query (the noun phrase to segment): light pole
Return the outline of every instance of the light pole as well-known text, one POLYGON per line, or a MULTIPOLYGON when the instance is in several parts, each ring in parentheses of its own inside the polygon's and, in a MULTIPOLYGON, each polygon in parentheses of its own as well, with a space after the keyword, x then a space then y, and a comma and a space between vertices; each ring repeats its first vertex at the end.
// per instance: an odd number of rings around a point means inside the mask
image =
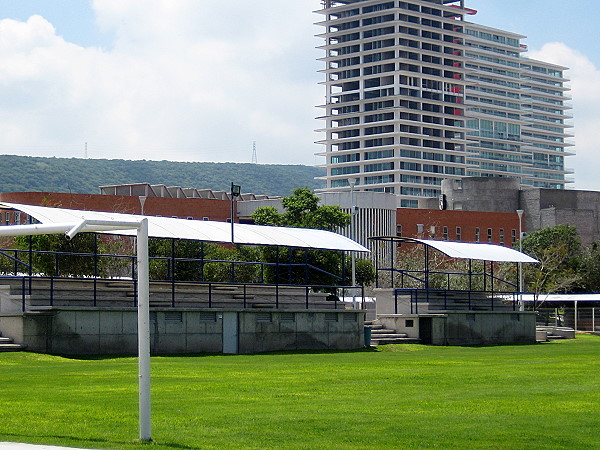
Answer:
MULTIPOLYGON (((523 293, 523 267, 521 262, 518 263, 519 273, 519 282, 520 304, 520 310, 524 312, 523 293)), ((522 218, 524 211, 520 209, 516 211, 519 221, 519 251, 522 252, 522 240, 523 236, 522 229, 522 218)))
POLYGON ((234 242, 234 202, 235 198, 239 196, 241 192, 241 186, 237 185, 232 182, 231 185, 230 195, 231 201, 231 239, 232 245, 234 242))
POLYGON ((139 198, 141 209, 141 214, 143 217, 144 213, 144 207, 147 197, 145 196, 139 196, 139 198))

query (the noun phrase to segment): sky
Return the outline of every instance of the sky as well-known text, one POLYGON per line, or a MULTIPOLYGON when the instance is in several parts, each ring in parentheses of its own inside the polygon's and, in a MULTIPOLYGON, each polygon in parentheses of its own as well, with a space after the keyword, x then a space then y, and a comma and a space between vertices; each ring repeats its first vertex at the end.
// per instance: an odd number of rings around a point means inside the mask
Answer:
MULTIPOLYGON (((319 165, 318 131, 324 98, 321 69, 317 20, 320 0, 61 0, 0 0, 0 154, 43 156, 190 161, 251 162, 254 141, 259 163, 319 165)), ((600 51, 596 28, 600 20, 599 0, 467 0, 466 5, 479 11, 470 21, 523 34, 529 47, 528 56, 569 67, 575 156, 567 158, 566 166, 575 170, 575 188, 600 190, 600 181, 595 168, 600 159, 595 143, 600 142, 600 51)))

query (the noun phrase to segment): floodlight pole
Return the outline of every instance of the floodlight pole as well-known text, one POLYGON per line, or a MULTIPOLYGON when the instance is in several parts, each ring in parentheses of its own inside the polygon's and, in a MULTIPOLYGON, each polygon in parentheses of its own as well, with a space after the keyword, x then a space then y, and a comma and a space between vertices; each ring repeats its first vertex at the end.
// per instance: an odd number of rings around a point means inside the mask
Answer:
POLYGON ((234 204, 235 198, 239 196, 241 192, 241 186, 237 185, 232 182, 231 185, 230 195, 231 201, 231 239, 232 245, 234 242, 234 204))

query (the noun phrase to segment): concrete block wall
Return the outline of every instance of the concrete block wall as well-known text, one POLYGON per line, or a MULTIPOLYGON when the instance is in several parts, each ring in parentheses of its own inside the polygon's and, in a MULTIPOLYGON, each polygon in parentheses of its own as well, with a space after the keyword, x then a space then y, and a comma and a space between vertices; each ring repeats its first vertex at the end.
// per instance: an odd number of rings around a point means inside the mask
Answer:
MULTIPOLYGON (((364 346, 364 311, 356 310, 241 310, 164 308, 151 311, 151 351, 157 354, 182 354, 210 352, 222 353, 224 345, 223 314, 234 314, 236 318, 237 353, 251 353, 282 350, 323 349, 356 349, 364 346)), ((0 314, 0 331, 20 344, 26 345, 29 351, 60 354, 123 354, 132 355, 137 353, 137 311, 133 308, 53 307, 42 313, 0 314)))
POLYGON ((531 344, 536 342, 535 327, 535 314, 531 312, 446 312, 445 326, 443 330, 433 327, 432 338, 432 345, 477 345, 510 344, 518 343, 531 344))

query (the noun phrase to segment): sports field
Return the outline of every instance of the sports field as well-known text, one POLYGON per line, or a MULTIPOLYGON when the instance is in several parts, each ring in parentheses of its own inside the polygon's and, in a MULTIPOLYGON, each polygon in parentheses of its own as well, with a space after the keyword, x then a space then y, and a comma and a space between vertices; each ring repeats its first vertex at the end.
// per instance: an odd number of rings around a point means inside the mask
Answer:
POLYGON ((28 353, 0 353, 0 440, 108 449, 302 448, 337 449, 461 448, 521 449, 558 448, 600 448, 600 337, 580 335, 574 340, 532 345, 485 347, 436 347, 416 345, 385 346, 373 351, 267 354, 247 356, 212 355, 152 358, 153 444, 137 444, 137 358, 72 359, 28 353))

